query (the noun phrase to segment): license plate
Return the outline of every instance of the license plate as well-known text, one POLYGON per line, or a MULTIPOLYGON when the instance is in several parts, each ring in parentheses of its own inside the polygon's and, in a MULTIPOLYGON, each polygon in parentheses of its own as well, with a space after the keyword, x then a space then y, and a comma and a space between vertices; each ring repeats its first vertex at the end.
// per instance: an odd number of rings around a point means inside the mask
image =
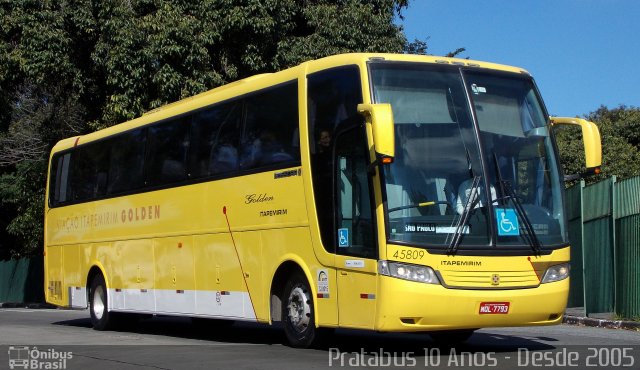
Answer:
POLYGON ((481 302, 479 309, 479 314, 508 314, 510 306, 510 302, 481 302))

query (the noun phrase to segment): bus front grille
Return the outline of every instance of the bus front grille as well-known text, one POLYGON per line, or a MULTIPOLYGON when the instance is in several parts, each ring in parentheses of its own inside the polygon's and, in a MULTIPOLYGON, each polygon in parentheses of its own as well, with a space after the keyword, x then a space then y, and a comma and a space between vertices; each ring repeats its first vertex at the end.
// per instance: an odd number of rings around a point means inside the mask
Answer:
POLYGON ((510 289, 531 287, 535 287, 539 285, 540 281, 537 275, 533 270, 523 271, 470 271, 448 270, 439 270, 439 276, 444 286, 451 288, 484 289, 510 289))

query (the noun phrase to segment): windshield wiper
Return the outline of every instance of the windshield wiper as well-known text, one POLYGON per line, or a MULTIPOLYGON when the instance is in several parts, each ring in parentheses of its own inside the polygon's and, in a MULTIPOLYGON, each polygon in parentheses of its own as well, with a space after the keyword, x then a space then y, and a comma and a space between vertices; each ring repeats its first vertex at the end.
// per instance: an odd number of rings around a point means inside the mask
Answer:
POLYGON ((446 251, 448 255, 452 255, 456 253, 462 239, 463 233, 467 224, 472 208, 473 210, 480 200, 479 190, 481 177, 479 176, 474 176, 470 190, 469 196, 467 199, 463 212, 460 217, 456 226, 452 240, 446 251))
POLYGON ((493 160, 499 185, 503 196, 498 200, 505 200, 509 199, 513 201, 514 207, 519 218, 523 221, 526 234, 529 244, 535 254, 540 254, 541 248, 541 244, 529 219, 522 205, 522 204, 513 190, 509 181, 503 180, 495 151, 493 151, 493 160))
POLYGON ((389 213, 401 210, 431 206, 439 204, 443 204, 448 205, 450 208, 451 206, 450 202, 446 201, 426 201, 428 202, 423 202, 415 204, 412 204, 390 208, 388 211, 389 213))

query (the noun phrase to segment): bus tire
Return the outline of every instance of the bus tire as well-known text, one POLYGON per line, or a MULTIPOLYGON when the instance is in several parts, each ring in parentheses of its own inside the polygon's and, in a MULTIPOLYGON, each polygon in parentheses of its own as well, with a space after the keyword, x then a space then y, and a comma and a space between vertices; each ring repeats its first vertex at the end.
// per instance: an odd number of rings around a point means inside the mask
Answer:
POLYGON ((300 273, 294 273, 290 278, 285 285, 283 298, 282 314, 284 325, 284 331, 288 342, 292 347, 301 348, 307 348, 312 346, 318 342, 319 336, 319 330, 315 326, 315 313, 312 292, 305 276, 300 273))
POLYGON ((438 344, 445 345, 454 345, 459 344, 468 340, 471 336, 474 333, 475 329, 464 329, 460 330, 454 330, 438 331, 430 332, 429 334, 434 341, 438 344))
POLYGON ((108 330, 113 327, 114 320, 113 319, 113 313, 110 313, 108 309, 108 297, 106 285, 104 278, 100 273, 93 278, 90 289, 90 294, 89 298, 90 302, 90 310, 91 322, 94 330, 100 330, 98 331, 108 330))

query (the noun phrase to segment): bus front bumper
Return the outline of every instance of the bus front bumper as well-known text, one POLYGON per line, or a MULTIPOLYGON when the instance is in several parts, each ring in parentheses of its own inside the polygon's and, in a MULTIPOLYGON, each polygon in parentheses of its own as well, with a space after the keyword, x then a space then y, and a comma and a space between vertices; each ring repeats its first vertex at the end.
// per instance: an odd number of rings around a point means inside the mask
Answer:
POLYGON ((490 290, 448 289, 440 285, 427 284, 408 281, 386 276, 380 276, 379 295, 380 299, 377 303, 378 314, 374 329, 381 331, 410 332, 516 326, 551 325, 560 323, 567 303, 569 288, 569 279, 540 285, 534 288, 520 289, 490 290), (508 313, 486 313, 487 309, 480 310, 484 303, 497 303, 502 305, 504 311, 504 304, 508 303, 508 313))

